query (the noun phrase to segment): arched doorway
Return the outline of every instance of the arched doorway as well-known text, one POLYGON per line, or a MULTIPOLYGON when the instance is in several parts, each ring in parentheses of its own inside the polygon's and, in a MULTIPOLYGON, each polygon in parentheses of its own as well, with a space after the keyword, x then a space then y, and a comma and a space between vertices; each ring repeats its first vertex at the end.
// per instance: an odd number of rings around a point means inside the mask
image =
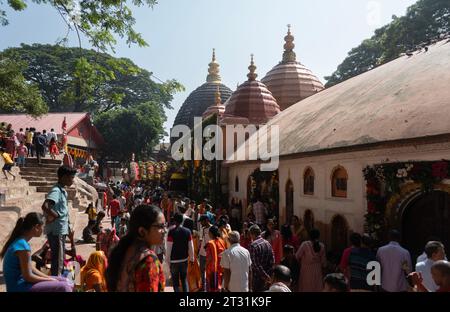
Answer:
POLYGON ((286 191, 286 221, 290 220, 291 218, 294 214, 294 191, 293 182, 289 179, 286 184, 285 193, 286 191))
POLYGON ((314 228, 314 216, 311 210, 309 210, 309 209, 305 211, 304 216, 304 226, 308 233, 314 228))
POLYGON ((345 218, 341 215, 337 215, 332 219, 331 226, 331 249, 334 253, 339 254, 348 246, 348 230, 349 232, 348 224, 345 218))
POLYGON ((417 193, 412 199, 407 202, 401 212, 402 245, 409 250, 414 260, 421 254, 428 239, 432 237, 439 238, 444 244, 448 251, 450 247, 450 194, 442 191, 433 191, 428 193, 417 193))

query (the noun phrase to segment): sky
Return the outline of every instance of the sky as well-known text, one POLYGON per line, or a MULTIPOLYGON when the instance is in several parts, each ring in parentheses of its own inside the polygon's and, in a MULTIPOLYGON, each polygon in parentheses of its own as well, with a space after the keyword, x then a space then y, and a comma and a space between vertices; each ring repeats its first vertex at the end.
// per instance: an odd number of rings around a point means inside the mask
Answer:
MULTIPOLYGON (((259 80, 263 78, 266 73, 281 60, 285 35, 287 31, 287 24, 291 24, 291 30, 295 40, 297 59, 308 68, 325 84, 324 77, 332 74, 351 49, 357 46, 365 39, 371 37, 376 29, 390 22, 393 15, 401 16, 417 0, 199 0, 159 0, 157 5, 152 9, 147 7, 133 8, 133 13, 136 19, 135 28, 149 44, 149 47, 128 46, 125 41, 119 39, 114 56, 129 58, 140 67, 151 71, 160 80, 177 79, 187 90, 177 93, 172 103, 173 110, 166 110, 167 120, 164 126, 168 134, 179 109, 190 93, 205 82, 213 48, 215 48, 223 83, 233 90, 247 79, 250 56, 253 52, 259 80)), ((22 43, 30 44, 34 43, 53 44, 60 38, 65 36, 67 28, 55 9, 48 5, 37 5, 28 0, 28 9, 19 13, 6 8, 10 24, 0 28, 0 50, 18 46, 22 43)), ((78 46, 78 40, 74 33, 69 35, 69 46, 78 46)), ((90 48, 89 42, 83 37, 82 44, 84 48, 90 48)))

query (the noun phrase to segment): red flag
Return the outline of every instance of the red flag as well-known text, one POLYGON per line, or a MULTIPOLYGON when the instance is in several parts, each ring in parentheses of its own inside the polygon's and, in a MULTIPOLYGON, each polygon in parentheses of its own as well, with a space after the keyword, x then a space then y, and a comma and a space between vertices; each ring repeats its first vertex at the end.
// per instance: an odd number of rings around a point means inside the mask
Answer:
POLYGON ((67 129, 66 116, 65 118, 64 116, 64 119, 62 123, 62 130, 64 131, 68 130, 67 129))

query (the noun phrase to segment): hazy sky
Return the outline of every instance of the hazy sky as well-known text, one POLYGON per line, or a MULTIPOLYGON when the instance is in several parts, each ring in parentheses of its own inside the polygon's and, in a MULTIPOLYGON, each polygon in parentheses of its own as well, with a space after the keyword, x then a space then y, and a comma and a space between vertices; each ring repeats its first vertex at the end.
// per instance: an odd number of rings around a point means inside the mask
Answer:
MULTIPOLYGON (((414 0, 235 0, 159 0, 159 4, 152 8, 137 8, 133 11, 137 20, 136 27, 150 46, 145 48, 134 46, 128 47, 124 40, 119 41, 115 56, 129 58, 139 66, 153 72, 155 76, 163 80, 175 78, 186 87, 186 91, 176 94, 172 105, 175 109, 166 111, 168 119, 165 126, 168 132, 179 109, 189 93, 205 82, 209 63, 211 59, 212 48, 216 48, 216 54, 220 67, 223 83, 235 91, 237 83, 245 82, 251 53, 255 54, 255 62, 260 79, 281 60, 285 35, 287 31, 286 25, 290 23, 295 40, 297 59, 310 69, 324 82, 323 77, 331 74, 346 56, 350 49, 357 46, 363 39, 371 37, 375 29, 391 21, 392 14, 400 16, 405 14, 406 8, 417 1, 414 0)), ((0 27, 0 49, 17 46, 21 43, 55 43, 58 38, 65 36, 67 30, 56 10, 47 5, 36 5, 31 3, 26 11, 20 12, 7 11, 10 23, 7 27, 0 27)), ((71 34, 69 45, 77 45, 76 36, 71 34)), ((88 41, 83 40, 83 47, 90 48, 88 41)))

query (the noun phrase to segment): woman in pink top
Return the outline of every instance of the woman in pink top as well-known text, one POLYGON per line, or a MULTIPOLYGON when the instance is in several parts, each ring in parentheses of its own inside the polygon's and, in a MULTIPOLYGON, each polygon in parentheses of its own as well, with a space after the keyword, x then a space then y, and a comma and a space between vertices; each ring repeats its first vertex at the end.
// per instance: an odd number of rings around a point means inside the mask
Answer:
POLYGON ((299 291, 302 292, 322 292, 323 288, 323 269, 326 265, 326 260, 325 247, 323 243, 319 242, 320 232, 316 229, 310 230, 310 240, 303 242, 300 246, 296 254, 296 257, 300 264, 299 291))

